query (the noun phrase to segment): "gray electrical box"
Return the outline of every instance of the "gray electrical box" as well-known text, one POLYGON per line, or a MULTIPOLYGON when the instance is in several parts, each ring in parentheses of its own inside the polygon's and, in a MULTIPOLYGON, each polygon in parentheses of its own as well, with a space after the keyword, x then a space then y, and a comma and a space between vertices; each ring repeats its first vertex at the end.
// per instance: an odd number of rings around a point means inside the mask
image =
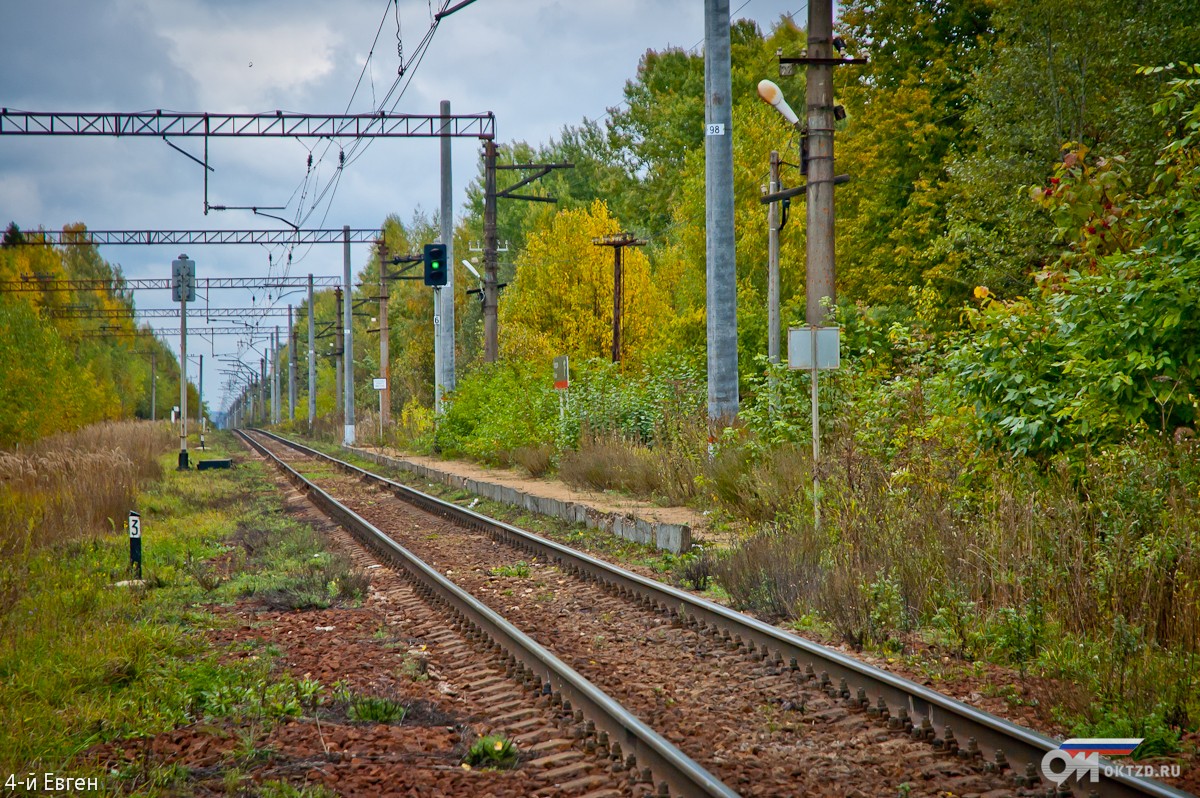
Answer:
POLYGON ((815 344, 816 366, 818 370, 835 370, 840 368, 840 327, 816 327, 807 326, 788 329, 788 368, 795 370, 813 370, 814 342, 813 334, 815 329, 815 344))

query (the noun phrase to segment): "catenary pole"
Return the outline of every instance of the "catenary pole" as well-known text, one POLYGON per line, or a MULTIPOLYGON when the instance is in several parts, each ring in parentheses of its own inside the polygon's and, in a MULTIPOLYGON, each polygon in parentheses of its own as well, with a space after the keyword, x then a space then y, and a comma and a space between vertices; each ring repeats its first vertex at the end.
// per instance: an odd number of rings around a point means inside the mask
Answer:
POLYGON ((728 0, 705 0, 705 100, 706 228, 706 269, 708 411, 710 422, 728 423, 737 415, 739 402, 738 389, 736 296, 736 271, 734 229, 731 88, 730 16, 728 0))
POLYGON ((295 418, 296 392, 296 369, 297 331, 293 323, 293 307, 289 303, 288 310, 288 325, 289 337, 288 344, 289 420, 294 422, 295 418))
POLYGON ((355 444, 354 370, 353 325, 353 306, 351 252, 349 226, 344 226, 343 231, 344 236, 343 255, 344 298, 343 307, 343 319, 344 335, 343 352, 345 388, 344 409, 344 431, 343 444, 350 446, 355 444))
POLYGON ((379 304, 378 315, 380 342, 380 376, 384 381, 384 387, 380 392, 380 432, 381 438, 390 420, 391 397, 390 364, 390 333, 388 313, 389 292, 388 271, 389 251, 385 240, 381 238, 378 245, 379 259, 379 304))
POLYGON ((497 210, 496 169, 497 150, 494 141, 488 139, 484 144, 485 176, 484 207, 484 234, 483 247, 484 269, 483 302, 484 330, 484 363, 495 363, 498 359, 498 248, 496 218, 497 210))
POLYGON ((316 410, 316 367, 315 334, 314 287, 314 280, 313 275, 309 273, 307 291, 308 313, 308 429, 311 435, 315 422, 316 410))
MULTIPOLYGON (((781 333, 780 320, 780 202, 771 202, 768 206, 768 360, 774 366, 780 362, 781 333)), ((769 167, 769 186, 768 193, 772 194, 780 190, 780 159, 778 151, 772 150, 770 154, 769 167)), ((776 405, 776 375, 772 372, 769 380, 770 406, 774 411, 776 405)))
POLYGON ((440 211, 441 240, 446 248, 446 287, 434 289, 435 303, 435 332, 439 353, 436 359, 438 372, 435 387, 435 409, 440 414, 444 409, 444 396, 455 389, 456 383, 454 281, 455 265, 453 242, 454 224, 452 171, 452 154, 450 130, 451 104, 447 99, 440 103, 444 134, 440 140, 441 204, 440 211))

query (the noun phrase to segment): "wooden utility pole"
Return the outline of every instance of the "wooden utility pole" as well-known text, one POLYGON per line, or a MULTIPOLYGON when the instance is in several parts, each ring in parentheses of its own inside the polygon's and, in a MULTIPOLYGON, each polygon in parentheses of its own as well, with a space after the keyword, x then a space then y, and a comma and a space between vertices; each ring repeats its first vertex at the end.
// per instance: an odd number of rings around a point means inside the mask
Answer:
POLYGON ((386 242, 381 238, 378 243, 379 259, 379 309, 378 314, 380 341, 380 376, 384 381, 385 386, 380 393, 380 416, 381 432, 385 429, 390 419, 391 398, 388 305, 389 290, 388 272, 389 254, 386 242))
POLYGON ((496 223, 497 200, 501 198, 529 201, 556 203, 556 198, 544 196, 514 194, 516 190, 525 186, 557 169, 575 168, 572 163, 529 164, 497 164, 497 148, 492 140, 486 140, 484 145, 485 190, 484 195, 484 241, 483 245, 484 267, 483 303, 484 323, 484 362, 496 362, 498 358, 498 329, 497 316, 499 283, 497 258, 498 246, 496 223), (497 170, 537 170, 534 174, 527 176, 508 188, 498 192, 496 186, 496 174, 497 170))
POLYGON ((648 242, 638 239, 627 231, 618 234, 593 239, 593 245, 612 247, 614 252, 613 279, 612 354, 612 360, 615 364, 621 361, 622 349, 622 323, 624 299, 623 282, 623 249, 628 246, 643 246, 648 242))

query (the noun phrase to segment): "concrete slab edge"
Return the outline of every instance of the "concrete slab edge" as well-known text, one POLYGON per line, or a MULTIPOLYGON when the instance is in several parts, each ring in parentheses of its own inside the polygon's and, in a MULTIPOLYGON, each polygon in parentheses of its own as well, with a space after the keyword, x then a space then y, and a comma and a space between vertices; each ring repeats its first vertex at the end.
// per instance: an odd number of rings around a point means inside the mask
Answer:
POLYGON ((438 483, 529 511, 598 529, 628 540, 648 545, 676 554, 684 553, 691 548, 691 531, 688 525, 655 522, 633 516, 602 512, 588 505, 539 496, 494 483, 462 477, 419 464, 371 451, 342 445, 342 448, 377 464, 408 471, 432 483, 438 483))

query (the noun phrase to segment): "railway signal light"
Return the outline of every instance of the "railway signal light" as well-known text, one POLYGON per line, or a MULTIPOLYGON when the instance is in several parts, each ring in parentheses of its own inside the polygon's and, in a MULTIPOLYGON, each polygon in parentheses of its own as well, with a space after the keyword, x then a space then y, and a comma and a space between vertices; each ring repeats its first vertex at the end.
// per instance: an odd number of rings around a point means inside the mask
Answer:
POLYGON ((446 260, 447 250, 446 245, 441 243, 434 243, 424 245, 424 283, 428 286, 441 287, 447 285, 447 277, 448 273, 446 260))
POLYGON ((195 262, 191 260, 184 254, 172 262, 172 297, 174 302, 191 302, 196 300, 195 271, 195 262))

